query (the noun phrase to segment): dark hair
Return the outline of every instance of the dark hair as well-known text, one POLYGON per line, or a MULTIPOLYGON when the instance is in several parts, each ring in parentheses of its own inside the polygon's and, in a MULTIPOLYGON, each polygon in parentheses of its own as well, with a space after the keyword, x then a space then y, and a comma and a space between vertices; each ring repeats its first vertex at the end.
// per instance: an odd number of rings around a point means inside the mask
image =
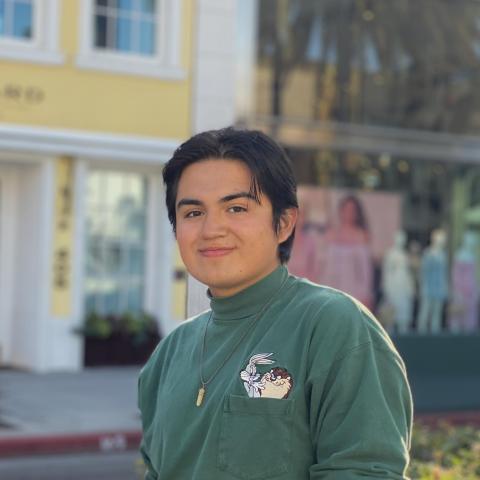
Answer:
MULTIPOLYGON (((176 230, 176 200, 179 180, 184 169, 190 165, 203 160, 212 159, 226 159, 239 160, 246 164, 252 174, 251 194, 258 200, 261 193, 265 194, 269 199, 273 208, 273 226, 275 233, 279 231, 281 217, 285 210, 293 207, 298 208, 296 193, 296 183, 288 156, 282 147, 272 139, 260 131, 242 130, 230 127, 225 129, 207 131, 194 136, 178 147, 171 158, 163 168, 163 179, 166 186, 166 203, 169 219, 175 234, 176 230)), ((295 229, 289 238, 279 245, 278 254, 281 263, 286 263, 290 256, 294 238, 295 229)))
POLYGON ((339 204, 339 210, 340 212, 347 203, 351 203, 354 205, 356 212, 355 225, 360 228, 368 232, 369 228, 367 219, 362 205, 359 199, 353 194, 349 194, 342 199, 339 204))

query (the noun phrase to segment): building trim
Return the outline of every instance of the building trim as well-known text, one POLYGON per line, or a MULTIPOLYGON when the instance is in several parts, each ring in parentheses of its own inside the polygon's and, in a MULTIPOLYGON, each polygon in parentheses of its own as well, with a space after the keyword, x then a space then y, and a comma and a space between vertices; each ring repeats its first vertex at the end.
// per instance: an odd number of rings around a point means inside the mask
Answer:
POLYGON ((174 239, 169 222, 164 200, 164 189, 161 174, 150 175, 148 184, 149 192, 148 198, 147 223, 147 240, 145 272, 146 282, 144 304, 146 311, 155 315, 162 335, 169 334, 177 324, 171 316, 172 295, 173 259, 174 239))
POLYGON ((51 358, 53 351, 54 341, 52 336, 50 327, 51 315, 51 290, 52 286, 53 244, 54 218, 55 190, 56 175, 55 166, 56 159, 51 159, 42 163, 41 199, 40 214, 42 219, 40 223, 43 228, 39 229, 37 241, 39 242, 38 275, 38 284, 44 279, 47 281, 46 286, 38 291, 37 303, 38 307, 37 328, 38 342, 37 346, 38 352, 36 370, 39 372, 48 372, 51 368, 51 358))
POLYGON ((96 133, 84 131, 25 126, 9 124, 0 124, 0 150, 5 150, 38 155, 68 155, 85 158, 115 160, 159 164, 165 163, 179 144, 178 140, 115 134, 96 133))
POLYGON ((99 53, 94 56, 84 55, 79 55, 76 60, 77 67, 90 70, 98 70, 113 73, 149 77, 168 80, 185 80, 187 76, 185 70, 180 68, 159 66, 157 62, 154 62, 148 59, 138 58, 130 59, 123 55, 116 55, 112 53, 99 53))

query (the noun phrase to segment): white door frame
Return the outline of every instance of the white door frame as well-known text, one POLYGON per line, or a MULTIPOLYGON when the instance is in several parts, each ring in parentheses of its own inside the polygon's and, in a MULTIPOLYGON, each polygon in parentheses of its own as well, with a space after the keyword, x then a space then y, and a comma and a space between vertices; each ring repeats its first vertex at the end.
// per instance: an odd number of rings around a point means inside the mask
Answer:
POLYGON ((16 179, 15 173, 12 167, 4 166, 0 165, 0 277, 0 364, 10 363, 11 357, 11 339, 13 310, 14 286, 15 282, 14 275, 14 256, 16 225, 15 221, 16 217, 15 213, 16 209, 15 197, 16 179))

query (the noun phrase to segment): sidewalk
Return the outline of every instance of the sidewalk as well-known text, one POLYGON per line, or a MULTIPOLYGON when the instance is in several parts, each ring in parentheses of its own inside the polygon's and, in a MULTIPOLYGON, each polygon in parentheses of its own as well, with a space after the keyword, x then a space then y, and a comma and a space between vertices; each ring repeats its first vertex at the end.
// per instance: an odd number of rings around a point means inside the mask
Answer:
POLYGON ((120 367, 87 369, 78 373, 60 373, 38 374, 9 370, 0 370, 0 457, 38 453, 54 453, 78 451, 110 451, 137 448, 141 438, 141 428, 138 410, 136 405, 137 379, 140 367, 120 367))
MULTIPOLYGON (((85 451, 109 451, 137 449, 141 438, 141 428, 139 414, 136 406, 138 367, 119 367, 115 368, 90 368, 78 373, 60 373, 38 374, 9 370, 0 370, 0 457, 85 451)), ((449 412, 417 413, 415 419, 431 425, 443 420, 453 423, 469 423, 480 427, 480 411, 477 409, 468 411, 449 412)), ((431 379, 428 388, 432 388, 435 379, 431 379)))

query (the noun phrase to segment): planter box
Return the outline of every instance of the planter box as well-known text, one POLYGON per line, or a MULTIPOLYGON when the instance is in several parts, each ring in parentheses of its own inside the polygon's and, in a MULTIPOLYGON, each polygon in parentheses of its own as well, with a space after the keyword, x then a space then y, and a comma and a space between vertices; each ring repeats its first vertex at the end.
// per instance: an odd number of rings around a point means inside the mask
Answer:
POLYGON ((160 339, 157 335, 153 335, 147 338, 147 340, 141 343, 135 343, 134 337, 117 334, 115 334, 110 337, 105 339, 93 337, 85 337, 84 350, 84 366, 104 366, 127 365, 141 365, 146 362, 158 343, 160 339))

